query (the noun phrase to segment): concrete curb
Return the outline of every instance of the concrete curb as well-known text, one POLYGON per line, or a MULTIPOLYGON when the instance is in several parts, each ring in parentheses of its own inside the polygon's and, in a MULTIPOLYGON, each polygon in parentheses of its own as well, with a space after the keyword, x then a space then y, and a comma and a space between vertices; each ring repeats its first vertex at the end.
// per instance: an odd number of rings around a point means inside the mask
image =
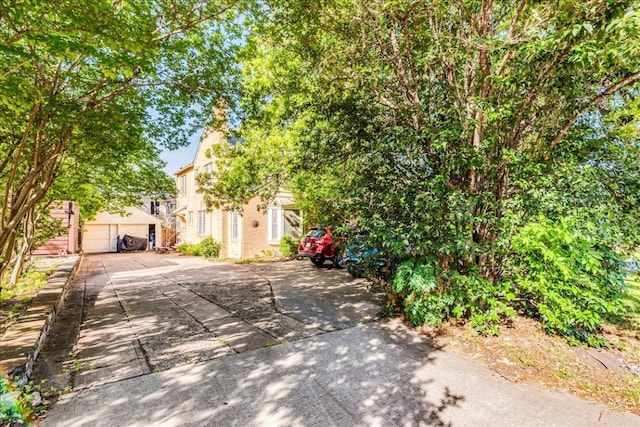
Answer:
POLYGON ((55 320, 57 313, 61 310, 81 261, 81 255, 71 255, 63 262, 49 278, 46 285, 40 290, 27 311, 21 315, 17 322, 9 327, 0 340, 0 373, 5 376, 19 379, 20 384, 26 384, 32 373, 34 364, 47 337, 51 326, 55 320))

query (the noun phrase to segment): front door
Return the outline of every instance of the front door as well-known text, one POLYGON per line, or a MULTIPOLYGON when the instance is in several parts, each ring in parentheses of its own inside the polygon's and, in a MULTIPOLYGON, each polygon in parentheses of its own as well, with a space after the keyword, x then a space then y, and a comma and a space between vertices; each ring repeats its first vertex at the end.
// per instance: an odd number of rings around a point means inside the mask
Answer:
POLYGON ((228 233, 229 237, 228 242, 229 242, 228 249, 228 256, 231 258, 242 258, 242 217, 237 211, 229 212, 229 228, 228 233))

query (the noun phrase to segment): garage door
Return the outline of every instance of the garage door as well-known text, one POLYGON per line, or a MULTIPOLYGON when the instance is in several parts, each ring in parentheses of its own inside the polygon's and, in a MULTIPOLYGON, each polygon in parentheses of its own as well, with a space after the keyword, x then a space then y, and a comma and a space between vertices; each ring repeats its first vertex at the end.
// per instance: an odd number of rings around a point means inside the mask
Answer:
POLYGON ((86 253, 117 252, 117 239, 119 235, 121 239, 125 235, 144 238, 148 239, 149 229, 149 224, 86 224, 83 236, 83 251, 86 253))
POLYGON ((118 225, 114 224, 88 224, 83 234, 83 241, 82 248, 85 253, 108 252, 115 252, 118 233, 118 225))
POLYGON ((149 224, 119 224, 121 237, 125 235, 129 235, 135 237, 146 238, 148 239, 149 228, 149 224))

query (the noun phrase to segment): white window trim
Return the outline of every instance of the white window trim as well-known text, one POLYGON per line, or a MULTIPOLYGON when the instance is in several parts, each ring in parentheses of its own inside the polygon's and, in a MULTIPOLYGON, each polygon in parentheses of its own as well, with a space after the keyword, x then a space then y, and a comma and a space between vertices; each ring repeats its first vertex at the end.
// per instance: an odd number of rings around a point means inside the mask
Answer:
POLYGON ((182 175, 180 178, 180 195, 183 197, 187 195, 187 179, 186 175, 182 175))
POLYGON ((231 213, 230 211, 230 241, 234 242, 238 242, 239 236, 240 214, 236 211, 232 211, 231 213))
POLYGON ((193 226, 194 222, 194 218, 193 211, 188 211, 187 214, 187 223, 189 226, 193 226))
POLYGON ((267 214, 268 234, 267 241, 271 244, 279 244, 281 238, 283 234, 283 212, 281 207, 277 206, 273 206, 268 208, 267 214), (274 218, 277 223, 277 235, 273 236, 273 232, 274 218))
POLYGON ((205 236, 206 234, 206 213, 204 210, 200 210, 199 212, 198 210, 198 236, 205 236))

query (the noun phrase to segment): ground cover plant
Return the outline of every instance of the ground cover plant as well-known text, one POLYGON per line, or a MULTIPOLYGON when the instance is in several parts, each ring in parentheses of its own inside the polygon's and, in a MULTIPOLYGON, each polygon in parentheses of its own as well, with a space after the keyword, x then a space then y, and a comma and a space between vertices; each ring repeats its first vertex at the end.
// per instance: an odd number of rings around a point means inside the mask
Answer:
POLYGON ((552 335, 547 332, 543 324, 529 317, 518 315, 509 318, 508 325, 502 327, 499 335, 480 334, 469 322, 451 321, 442 323, 437 327, 419 327, 423 332, 448 349, 480 360, 499 375, 512 382, 535 384, 574 394, 584 399, 597 401, 617 410, 626 411, 640 415, 640 275, 634 272, 625 281, 630 290, 622 300, 628 310, 602 324, 600 335, 607 343, 606 347, 591 348, 585 345, 575 345, 575 341, 565 339, 563 335, 552 335))
POLYGON ((25 311, 40 289, 46 286, 48 276, 55 270, 55 266, 50 267, 45 271, 40 271, 31 266, 22 275, 15 284, 3 286, 0 292, 0 335, 4 333, 9 326, 17 320, 21 313, 25 311))

